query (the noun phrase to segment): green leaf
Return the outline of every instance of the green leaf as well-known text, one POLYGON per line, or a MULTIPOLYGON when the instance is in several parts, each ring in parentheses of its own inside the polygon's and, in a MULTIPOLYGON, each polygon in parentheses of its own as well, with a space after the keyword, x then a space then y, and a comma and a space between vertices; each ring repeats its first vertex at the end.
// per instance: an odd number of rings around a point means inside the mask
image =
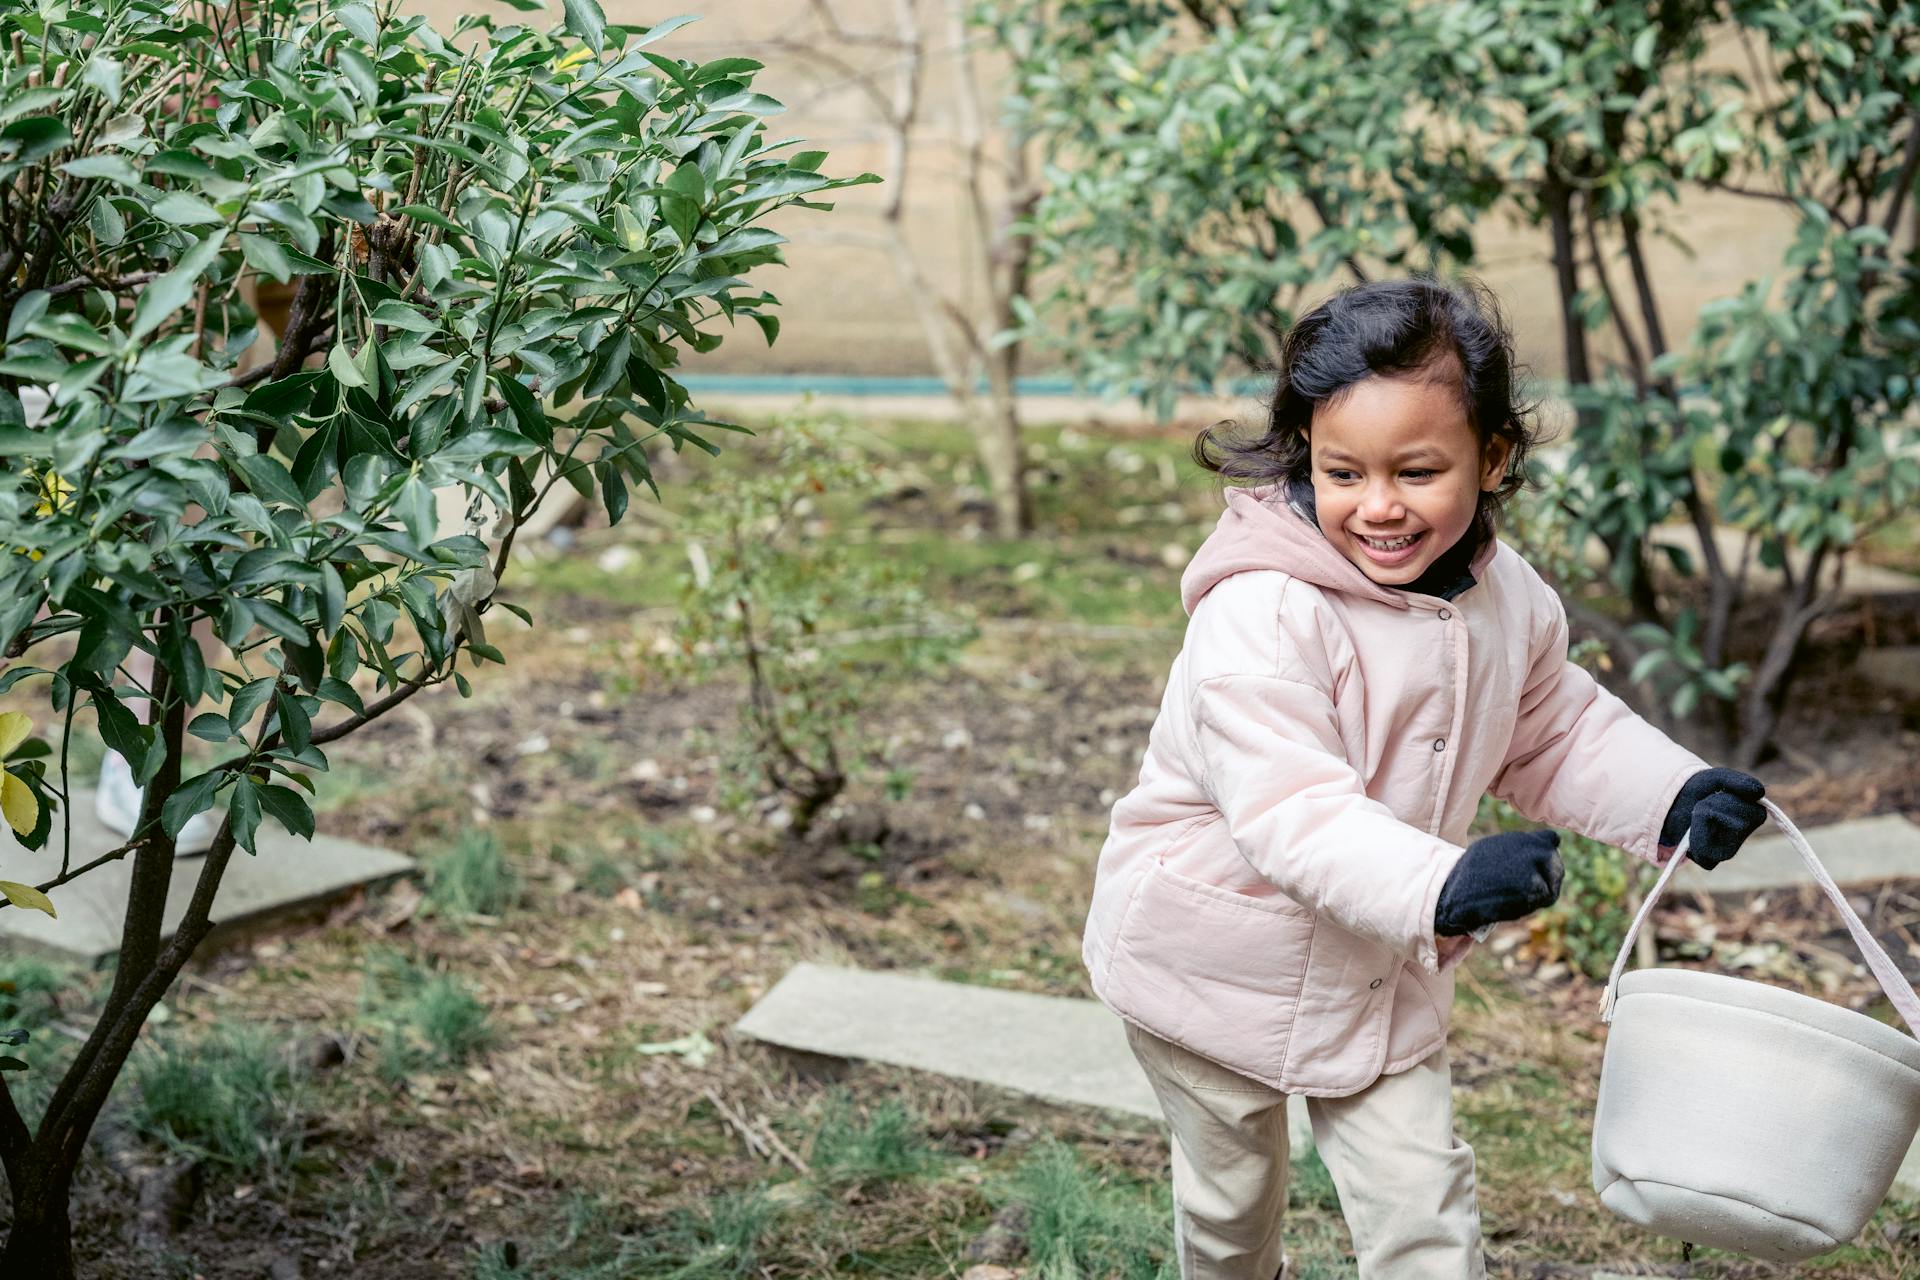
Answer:
POLYGON ((379 30, 375 16, 369 9, 357 4, 333 6, 332 13, 337 22, 369 46, 378 44, 379 30))
POLYGON ((1651 69, 1654 49, 1659 33, 1658 26, 1649 26, 1641 31, 1634 39, 1631 51, 1631 59, 1634 64, 1643 69, 1651 69))
POLYGON ((1638 683, 1644 680, 1654 671, 1671 662, 1671 655, 1663 650, 1655 650, 1644 654, 1636 661, 1629 675, 1629 683, 1638 683))
POLYGON ((597 0, 564 0, 565 30, 578 37, 592 49, 596 55, 603 51, 604 43, 605 16, 597 0))
POLYGON ((90 699, 101 736, 109 747, 118 752, 136 768, 144 761, 152 740, 153 730, 143 723, 102 683, 90 689, 90 699))
MULTIPOLYGON (((289 787, 270 784, 257 786, 257 799, 260 808, 277 821, 289 832, 310 841, 315 833, 315 819, 311 808, 300 794, 289 787)), ((258 785, 248 782, 248 786, 258 785)))
POLYGON ((243 257, 249 266, 272 277, 277 283, 286 284, 292 277, 292 265, 283 247, 271 238, 255 234, 240 233, 238 237, 243 257))
POLYGON ((90 155, 66 162, 60 166, 61 170, 77 178, 92 180, 104 180, 129 187, 141 186, 140 174, 125 157, 114 155, 90 155))
POLYGON ((329 641, 338 630, 344 617, 346 604, 345 588, 338 571, 330 561, 324 561, 319 565, 322 581, 322 587, 319 611, 321 636, 329 641))
POLYGON ((282 736, 286 743, 297 752, 308 745, 311 735, 311 725, 309 717, 297 698, 283 690, 276 690, 275 702, 280 718, 280 725, 282 736))
POLYGON ((258 784, 247 778, 241 778, 234 787, 229 803, 228 818, 236 846, 257 857, 255 840, 261 812, 258 784))
POLYGON ((391 211, 395 216, 403 216, 426 222, 443 230, 463 236, 467 234, 466 229, 455 223, 431 207, 417 204, 408 204, 391 211))
POLYGON ((248 682, 234 692, 229 708, 228 718, 231 729, 237 735, 244 733, 255 712, 273 695, 276 678, 267 675, 248 682))
POLYGON ((628 509, 628 495, 624 481, 616 468, 603 462, 599 466, 601 487, 609 525, 617 525, 628 509))
POLYGON ((214 231, 184 253, 174 268, 146 285, 139 294, 129 332, 132 340, 137 341, 151 333, 173 315, 181 310, 192 296, 200 278, 216 258, 225 235, 214 231))
POLYGON ((437 331, 439 325, 415 308, 393 299, 381 301, 373 310, 370 317, 373 323, 420 333, 431 333, 437 331))
POLYGON ((189 820, 210 808, 215 795, 225 776, 225 770, 217 768, 195 776, 183 782, 163 806, 161 818, 162 827, 169 836, 176 838, 189 820))
POLYGON ((235 459, 235 465, 241 472, 252 492, 263 502, 280 504, 299 510, 305 510, 306 500, 287 469, 274 457, 263 453, 235 459))
POLYGON ((699 20, 699 14, 673 16, 647 28, 646 33, 633 43, 632 48, 636 49, 653 42, 690 23, 699 20))
POLYGON ((83 84, 96 89, 111 103, 117 105, 122 97, 122 63, 97 54, 89 59, 81 78, 83 84))
POLYGON ((33 116, 13 121, 0 130, 0 144, 11 144, 7 159, 18 164, 28 164, 72 142, 72 136, 66 126, 60 119, 46 116, 33 116))
POLYGON ((367 380, 355 363, 353 357, 348 351, 344 344, 337 343, 330 349, 327 359, 327 366, 341 385, 347 387, 364 387, 368 385, 367 380))
POLYGON ((188 725, 186 731, 194 736, 216 744, 223 744, 234 739, 232 729, 226 717, 217 713, 210 712, 198 715, 188 725))
POLYGON ((31 290, 21 295, 16 301, 9 317, 6 332, 6 341, 10 343, 22 335, 28 328, 46 314, 52 297, 46 290, 31 290))
POLYGON ((116 668, 128 655, 136 639, 134 621, 116 601, 106 600, 90 609, 80 631, 70 666, 89 673, 102 682, 111 679, 116 668))

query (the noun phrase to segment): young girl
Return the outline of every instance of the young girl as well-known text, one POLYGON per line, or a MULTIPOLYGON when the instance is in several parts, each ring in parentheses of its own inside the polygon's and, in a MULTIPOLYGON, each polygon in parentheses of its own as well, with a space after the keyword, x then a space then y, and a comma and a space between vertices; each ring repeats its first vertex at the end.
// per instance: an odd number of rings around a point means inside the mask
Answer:
POLYGON ((1224 514, 1182 577, 1188 622, 1135 787, 1116 804, 1098 866, 1082 954, 1096 995, 1121 1016, 1171 1128, 1174 1225, 1181 1280, 1270 1280, 1287 1275, 1281 1233, 1288 1167, 1286 1095, 1306 1094, 1315 1140, 1337 1188, 1363 1280, 1463 1280, 1484 1275, 1471 1149, 1453 1135, 1446 1037, 1456 967, 1477 931, 1552 904, 1560 888, 1559 834, 1543 829, 1466 840, 1482 794, 1489 790, 1534 820, 1568 828, 1663 865, 1684 832, 1703 867, 1728 859, 1764 819, 1757 779, 1707 764, 1663 735, 1568 660, 1565 609, 1552 589, 1494 530, 1497 513, 1523 482, 1534 408, 1516 399, 1510 335, 1483 285, 1416 278, 1351 287, 1300 319, 1286 339, 1266 434, 1241 442, 1202 432, 1195 458, 1224 478, 1260 482, 1227 490, 1224 514))

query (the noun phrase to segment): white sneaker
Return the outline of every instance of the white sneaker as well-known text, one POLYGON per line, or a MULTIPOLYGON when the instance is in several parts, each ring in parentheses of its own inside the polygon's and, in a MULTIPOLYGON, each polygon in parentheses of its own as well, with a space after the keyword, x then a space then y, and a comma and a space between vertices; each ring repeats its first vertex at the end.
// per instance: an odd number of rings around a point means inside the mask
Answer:
MULTIPOLYGON (((143 801, 143 790, 133 779, 129 762, 117 751, 108 749, 103 759, 96 794, 96 815, 103 825, 123 836, 131 836, 137 825, 143 801)), ((203 853, 210 847, 219 827, 219 816, 211 810, 196 815, 187 822, 176 840, 176 852, 180 854, 203 853)))

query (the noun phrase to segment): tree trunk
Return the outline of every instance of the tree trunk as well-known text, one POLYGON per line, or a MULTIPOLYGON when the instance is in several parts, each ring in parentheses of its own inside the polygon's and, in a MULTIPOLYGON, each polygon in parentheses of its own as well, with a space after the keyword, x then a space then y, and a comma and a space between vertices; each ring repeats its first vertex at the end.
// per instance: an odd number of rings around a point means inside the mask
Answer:
POLYGON ((1574 301, 1579 289, 1574 251, 1573 194, 1571 186, 1557 176, 1547 179, 1541 197, 1547 212, 1552 238, 1552 252, 1560 298, 1565 369, 1568 382, 1574 386, 1592 382, 1585 328, 1574 301))
POLYGON ((1742 732, 1734 751, 1733 768, 1750 771, 1758 764, 1779 723, 1796 668, 1799 645, 1808 627, 1839 602, 1839 592, 1820 596, 1818 583, 1828 549, 1823 545, 1814 550, 1800 578, 1795 582, 1793 596, 1776 624, 1745 699, 1742 732))
POLYGON ((995 530, 997 538, 1013 539, 1025 536, 1033 527, 1032 499, 1025 482, 1021 433, 1014 390, 1012 346, 990 353, 986 361, 990 387, 987 414, 976 417, 977 450, 986 469, 995 510, 995 530))
POLYGON ((21 1160, 17 1178, 11 1179, 13 1222, 0 1261, 0 1274, 9 1277, 33 1277, 37 1280, 74 1280, 69 1206, 71 1170, 51 1169, 34 1155, 21 1160))

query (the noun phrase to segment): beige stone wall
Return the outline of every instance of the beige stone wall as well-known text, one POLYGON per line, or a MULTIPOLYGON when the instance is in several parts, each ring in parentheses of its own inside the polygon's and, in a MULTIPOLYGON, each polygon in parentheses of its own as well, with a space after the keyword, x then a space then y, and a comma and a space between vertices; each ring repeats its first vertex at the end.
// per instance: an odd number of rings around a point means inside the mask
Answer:
MULTIPOLYGON (((767 223, 791 238, 786 265, 758 277, 781 299, 782 335, 770 350, 750 321, 729 335, 719 350, 689 360, 686 370, 707 373, 831 373, 909 375, 934 373, 920 319, 890 259, 874 239, 891 187, 885 182, 834 193, 838 207, 830 213, 788 209, 767 223)), ((666 37, 658 48, 685 57, 752 56, 766 64, 755 86, 788 104, 789 110, 769 123, 773 137, 803 136, 828 154, 827 173, 888 172, 890 161, 874 103, 852 76, 777 43, 816 37, 820 29, 806 0, 723 0, 709 5, 702 19, 666 37)), ((907 236, 929 277, 963 304, 978 273, 959 174, 952 47, 944 35, 945 0, 905 0, 939 33, 909 154, 905 200, 907 236)), ((1678 342, 1705 301, 1737 291, 1743 281, 1775 269, 1791 228, 1781 206, 1736 196, 1694 197, 1670 219, 1695 256, 1657 238, 1648 249, 1669 339, 1678 342)), ((1557 303, 1546 236, 1501 217, 1480 231, 1481 276, 1500 295, 1517 332, 1521 358, 1545 376, 1562 373, 1557 303)), ((892 34, 896 0, 833 0, 846 30, 869 36, 892 34)), ((849 42, 827 47, 848 66, 871 74, 881 94, 890 94, 897 61, 890 49, 849 42)), ((665 6, 602 0, 611 21, 640 22, 700 10, 697 0, 665 6)), ((490 0, 409 0, 408 8, 429 13, 444 32, 455 14, 490 0)), ((990 55, 982 81, 983 105, 991 113, 998 91, 990 55)), ((1616 351, 1610 335, 1596 335, 1596 351, 1604 357, 1616 351)), ((1615 264, 1615 290, 1631 288, 1623 263, 1615 264)), ((514 13, 507 5, 491 5, 505 19, 514 13)))

